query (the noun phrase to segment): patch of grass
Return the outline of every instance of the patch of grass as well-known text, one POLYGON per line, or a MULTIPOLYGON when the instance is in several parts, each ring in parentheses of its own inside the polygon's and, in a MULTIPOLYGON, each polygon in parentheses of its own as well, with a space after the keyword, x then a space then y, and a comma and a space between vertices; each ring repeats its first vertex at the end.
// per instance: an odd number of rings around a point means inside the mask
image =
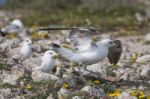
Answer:
MULTIPOLYGON (((45 12, 46 11, 40 12, 40 11, 38 12, 33 10, 29 11, 24 11, 22 12, 26 13, 22 18, 26 25, 27 25, 31 26, 37 24, 35 25, 45 26, 54 25, 59 26, 57 25, 64 26, 77 26, 92 27, 101 27, 109 29, 120 27, 134 29, 132 30, 139 29, 142 23, 140 23, 136 20, 135 15, 136 12, 140 12, 139 13, 144 11, 142 7, 132 6, 119 6, 117 7, 105 8, 96 10, 92 10, 88 8, 79 7, 76 9, 71 9, 73 8, 67 9, 58 9, 53 11, 45 12)), ((146 22, 144 25, 145 25, 148 23, 146 22)))
POLYGON ((32 99, 46 99, 50 94, 51 93, 55 98, 57 96, 57 92, 59 89, 54 88, 55 82, 56 81, 51 80, 47 81, 33 82, 35 81, 31 82, 30 83, 32 87, 32 90, 31 91, 33 92, 33 96, 28 96, 25 98, 29 99, 27 98, 32 99))
MULTIPOLYGON (((71 93, 69 97, 67 98, 70 99, 75 96, 78 96, 82 98, 83 99, 88 99, 90 95, 88 94, 90 93, 84 92, 80 92, 82 91, 78 92, 75 92, 71 93)), ((94 97, 94 99, 95 99, 95 98, 94 97)))
POLYGON ((5 70, 10 71, 11 69, 11 65, 2 63, 0 63, 0 70, 4 69, 5 70))
POLYGON ((2 83, 1 85, 0 83, 0 88, 18 88, 18 86, 7 83, 2 83))
POLYGON ((22 81, 26 83, 30 83, 32 80, 31 75, 25 74, 23 74, 18 80, 18 81, 22 81))

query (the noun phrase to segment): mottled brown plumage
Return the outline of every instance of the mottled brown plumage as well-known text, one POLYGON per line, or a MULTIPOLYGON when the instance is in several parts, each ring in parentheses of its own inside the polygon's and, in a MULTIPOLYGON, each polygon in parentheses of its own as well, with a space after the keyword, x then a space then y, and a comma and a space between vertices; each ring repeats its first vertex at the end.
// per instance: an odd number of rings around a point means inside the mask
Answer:
POLYGON ((120 40, 116 40, 113 42, 115 42, 117 46, 116 46, 109 48, 108 58, 110 63, 116 65, 118 62, 121 56, 122 50, 122 45, 120 40))

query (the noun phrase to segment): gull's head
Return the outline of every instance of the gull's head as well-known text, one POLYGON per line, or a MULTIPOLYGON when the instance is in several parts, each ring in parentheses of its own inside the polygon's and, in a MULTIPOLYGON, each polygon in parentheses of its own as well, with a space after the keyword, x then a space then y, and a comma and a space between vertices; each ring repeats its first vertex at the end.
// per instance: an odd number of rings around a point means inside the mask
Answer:
POLYGON ((109 39, 105 39, 101 41, 101 44, 103 44, 107 46, 108 47, 112 47, 116 45, 114 41, 114 40, 109 39))
POLYGON ((45 52, 45 56, 46 55, 50 56, 54 58, 60 57, 58 56, 60 55, 55 52, 51 50, 49 50, 45 52))
POLYGON ((25 44, 31 45, 32 43, 31 39, 25 39, 24 41, 24 45, 25 44))

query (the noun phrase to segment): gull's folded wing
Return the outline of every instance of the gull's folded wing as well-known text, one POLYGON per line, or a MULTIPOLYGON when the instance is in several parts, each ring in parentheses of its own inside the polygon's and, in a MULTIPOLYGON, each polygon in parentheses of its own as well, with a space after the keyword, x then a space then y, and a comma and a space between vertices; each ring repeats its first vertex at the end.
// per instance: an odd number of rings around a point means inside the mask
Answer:
POLYGON ((20 31, 20 27, 16 25, 12 24, 10 24, 8 25, 2 29, 2 32, 11 33, 12 32, 16 32, 20 31))

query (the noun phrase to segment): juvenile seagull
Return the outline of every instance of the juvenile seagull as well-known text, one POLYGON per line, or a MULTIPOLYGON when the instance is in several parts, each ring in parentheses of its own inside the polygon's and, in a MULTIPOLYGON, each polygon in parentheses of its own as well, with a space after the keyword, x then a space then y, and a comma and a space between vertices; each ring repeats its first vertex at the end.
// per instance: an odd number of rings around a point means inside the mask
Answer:
POLYGON ((33 70, 38 71, 40 71, 48 73, 54 68, 55 62, 56 57, 57 59, 58 54, 55 52, 51 50, 47 50, 49 51, 46 51, 44 55, 41 60, 42 60, 42 64, 39 66, 35 66, 37 67, 33 68, 33 70))
POLYGON ((28 58, 32 55, 32 50, 31 45, 32 41, 29 39, 25 39, 27 40, 24 40, 23 44, 21 45, 22 46, 17 48, 11 49, 10 50, 8 53, 8 57, 10 57, 14 60, 20 62, 28 58))
POLYGON ((20 19, 14 19, 12 22, 5 27, 0 30, 1 35, 4 36, 8 34, 12 34, 20 32, 24 30, 24 28, 23 24, 20 19))

